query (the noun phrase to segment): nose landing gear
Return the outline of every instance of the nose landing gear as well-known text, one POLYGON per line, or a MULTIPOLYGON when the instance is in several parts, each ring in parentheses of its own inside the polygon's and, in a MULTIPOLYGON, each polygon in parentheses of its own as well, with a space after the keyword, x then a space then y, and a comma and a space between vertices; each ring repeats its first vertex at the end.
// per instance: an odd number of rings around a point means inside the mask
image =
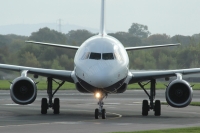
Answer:
POLYGON ((95 111, 95 119, 99 119, 100 114, 102 117, 102 119, 106 119, 106 109, 103 108, 104 103, 103 100, 107 95, 108 94, 102 93, 97 92, 95 95, 95 97, 100 101, 98 102, 99 108, 96 108, 95 111))

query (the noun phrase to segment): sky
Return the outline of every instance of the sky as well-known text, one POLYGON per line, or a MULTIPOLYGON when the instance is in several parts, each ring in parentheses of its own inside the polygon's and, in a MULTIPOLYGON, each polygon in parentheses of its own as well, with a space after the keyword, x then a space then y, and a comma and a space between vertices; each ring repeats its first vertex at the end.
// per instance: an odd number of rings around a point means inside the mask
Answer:
MULTIPOLYGON (((171 36, 179 34, 182 35, 191 35, 200 33, 200 10, 199 6, 200 4, 200 0, 106 0, 106 29, 113 32, 122 31, 127 32, 133 23, 139 23, 148 26, 149 30, 152 34, 162 34, 164 33, 171 36)), ((0 26, 4 25, 23 24, 53 23, 58 23, 58 19, 62 19, 62 24, 72 24, 90 28, 99 29, 100 21, 100 12, 101 0, 33 0, 0 0, 0 26)))

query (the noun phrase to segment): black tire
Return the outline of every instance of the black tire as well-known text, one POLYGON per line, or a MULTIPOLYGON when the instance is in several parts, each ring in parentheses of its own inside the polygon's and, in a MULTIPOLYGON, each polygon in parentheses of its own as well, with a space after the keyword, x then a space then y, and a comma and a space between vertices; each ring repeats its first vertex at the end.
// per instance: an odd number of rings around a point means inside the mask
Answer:
POLYGON ((95 119, 99 119, 99 109, 95 109, 95 119))
POLYGON ((143 100, 142 109, 142 114, 143 116, 147 116, 148 115, 149 107, 148 100, 143 100))
POLYGON ((53 106, 54 114, 59 114, 60 112, 60 102, 59 98, 56 98, 55 97, 53 106))
POLYGON ((102 119, 106 119, 106 110, 104 109, 102 109, 102 119))
POLYGON ((154 111, 155 115, 154 113, 155 116, 160 116, 161 114, 161 105, 160 100, 156 100, 155 103, 154 109, 155 113, 154 111))
POLYGON ((47 100, 47 98, 42 98, 41 103, 41 114, 47 114, 48 105, 47 100))

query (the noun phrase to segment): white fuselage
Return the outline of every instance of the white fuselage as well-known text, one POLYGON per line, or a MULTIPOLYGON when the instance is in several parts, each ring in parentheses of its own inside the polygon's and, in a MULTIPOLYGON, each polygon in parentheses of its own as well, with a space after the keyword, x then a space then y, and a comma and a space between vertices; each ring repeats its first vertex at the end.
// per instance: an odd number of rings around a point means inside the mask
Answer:
POLYGON ((76 54, 75 57, 74 61, 75 65, 75 76, 78 80, 75 82, 79 82, 81 86, 89 92, 93 92, 97 89, 101 89, 103 91, 110 93, 114 92, 124 83, 127 78, 129 70, 129 59, 126 51, 123 45, 116 39, 110 36, 106 35, 104 36, 98 35, 93 37, 92 37, 87 40, 81 45, 76 54))

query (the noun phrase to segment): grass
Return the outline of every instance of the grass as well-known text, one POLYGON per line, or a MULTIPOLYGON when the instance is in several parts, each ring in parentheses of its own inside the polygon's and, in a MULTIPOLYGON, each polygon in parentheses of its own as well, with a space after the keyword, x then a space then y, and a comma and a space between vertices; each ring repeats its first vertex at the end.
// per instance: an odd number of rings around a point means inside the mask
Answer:
POLYGON ((191 102, 190 105, 195 106, 200 106, 200 102, 191 102))
MULTIPOLYGON (((7 80, 0 80, 0 90, 5 90, 9 89, 10 85, 9 81, 7 80)), ((75 85, 72 83, 70 83, 66 82, 61 88, 61 90, 70 90, 75 89, 75 85)), ((43 90, 47 88, 47 85, 45 80, 41 80, 37 85, 37 86, 39 90, 43 90)), ((131 84, 129 85, 128 86, 128 90, 142 90, 138 84, 131 84)), ((164 86, 168 83, 157 82, 156 85, 156 87, 159 91, 159 89, 162 90, 166 89, 166 86, 164 86)), ((200 90, 200 83, 191 83, 192 85, 194 84, 193 89, 196 90, 200 90)), ((150 84, 149 84, 144 87, 148 89, 150 88, 150 84)), ((55 82, 53 85, 54 89, 55 89, 57 85, 55 82)))
MULTIPOLYGON (((157 82, 156 84, 156 88, 158 89, 162 89, 160 90, 165 89, 166 89, 166 85, 168 85, 168 83, 166 82, 157 82)), ((127 86, 129 87, 128 88, 129 90, 140 89, 140 86, 137 84, 131 84, 127 86)), ((190 84, 195 86, 191 87, 194 89, 192 90, 200 90, 200 83, 190 83, 190 84)), ((150 88, 150 84, 149 84, 144 87, 146 88, 150 88)))
MULTIPOLYGON (((0 80, 0 90, 7 90, 10 86, 10 85, 9 81, 5 80, 0 80)), ((75 89, 75 85, 72 83, 65 82, 65 84, 59 89, 64 90, 70 90, 75 89)), ((41 81, 37 84, 38 90, 46 90, 47 88, 47 82, 45 81, 41 81)), ((56 89, 58 85, 54 82, 53 85, 53 89, 56 89)))
POLYGON ((112 132, 115 133, 190 133, 188 132, 193 133, 200 133, 200 127, 188 127, 190 128, 185 128, 171 129, 157 130, 142 131, 128 132, 112 132))
MULTIPOLYGON (((136 83, 137 84, 132 84, 128 85, 128 89, 131 90, 137 89, 141 89, 141 87, 136 83)), ((164 84, 160 83, 158 83, 157 82, 156 87, 160 89, 165 89, 166 88, 164 84)), ((150 88, 150 84, 149 84, 144 87, 146 88, 150 88)))
MULTIPOLYGON (((200 102, 192 102, 191 101, 190 106, 200 106, 200 102)), ((161 102, 162 105, 169 105, 165 102, 161 102)))

